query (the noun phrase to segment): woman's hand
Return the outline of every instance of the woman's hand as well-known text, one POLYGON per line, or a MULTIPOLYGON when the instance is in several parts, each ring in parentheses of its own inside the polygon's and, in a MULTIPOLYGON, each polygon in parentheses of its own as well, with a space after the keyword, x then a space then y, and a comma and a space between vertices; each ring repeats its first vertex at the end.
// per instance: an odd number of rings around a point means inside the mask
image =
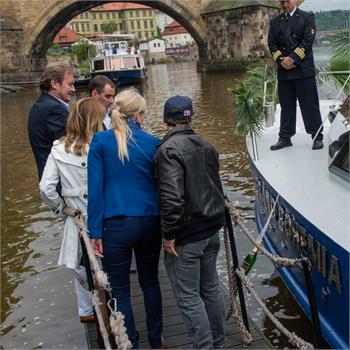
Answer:
POLYGON ((100 238, 94 238, 90 239, 92 247, 93 250, 95 255, 100 257, 103 258, 103 250, 102 239, 100 238))

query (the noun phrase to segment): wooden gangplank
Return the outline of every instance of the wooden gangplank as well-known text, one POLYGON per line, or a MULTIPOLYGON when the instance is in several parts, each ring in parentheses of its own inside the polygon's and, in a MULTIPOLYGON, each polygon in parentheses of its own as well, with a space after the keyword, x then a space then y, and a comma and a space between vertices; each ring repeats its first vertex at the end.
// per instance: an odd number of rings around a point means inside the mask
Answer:
MULTIPOLYGON (((191 349, 191 344, 181 314, 176 304, 165 269, 160 260, 159 277, 162 294, 163 306, 163 333, 168 349, 191 349)), ((135 319, 136 327, 140 334, 139 345, 139 349, 151 349, 147 339, 146 318, 142 292, 138 284, 137 278, 137 274, 131 274, 131 287, 132 301, 135 319)), ((226 348, 235 349, 242 349, 242 337, 236 324, 230 318, 226 323, 226 348)), ((250 329, 252 333, 253 341, 246 349, 269 349, 273 347, 268 342, 250 319, 250 329)), ((85 324, 88 346, 91 350, 98 348, 95 324, 85 324)), ((225 296, 226 309, 229 310, 229 299, 227 293, 223 287, 223 292, 225 296)))

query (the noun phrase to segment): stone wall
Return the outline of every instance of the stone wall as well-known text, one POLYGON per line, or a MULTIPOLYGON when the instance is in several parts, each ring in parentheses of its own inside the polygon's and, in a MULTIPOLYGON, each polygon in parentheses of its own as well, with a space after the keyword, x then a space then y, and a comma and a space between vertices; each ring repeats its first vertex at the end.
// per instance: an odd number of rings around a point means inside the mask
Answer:
POLYGON ((261 60, 265 60, 269 55, 267 47, 267 38, 269 26, 269 22, 272 17, 278 14, 278 9, 274 8, 255 6, 250 7, 244 7, 205 15, 207 22, 208 52, 208 69, 232 69, 245 67, 253 62, 257 62, 261 60))

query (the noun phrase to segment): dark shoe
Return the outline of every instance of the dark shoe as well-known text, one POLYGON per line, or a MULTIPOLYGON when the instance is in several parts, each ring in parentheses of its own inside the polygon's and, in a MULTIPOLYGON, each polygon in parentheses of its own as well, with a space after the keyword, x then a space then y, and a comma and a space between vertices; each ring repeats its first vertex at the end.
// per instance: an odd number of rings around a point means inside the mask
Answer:
POLYGON ((324 147, 323 142, 322 140, 316 140, 318 139, 314 140, 312 148, 312 150, 316 150, 321 149, 324 147))
POLYGON ((86 316, 80 316, 80 322, 86 323, 89 322, 95 322, 95 316, 93 315, 90 315, 86 316))
POLYGON ((277 150, 287 147, 292 146, 292 145, 291 141, 287 139, 288 140, 284 139, 279 139, 278 142, 270 147, 270 150, 277 150))

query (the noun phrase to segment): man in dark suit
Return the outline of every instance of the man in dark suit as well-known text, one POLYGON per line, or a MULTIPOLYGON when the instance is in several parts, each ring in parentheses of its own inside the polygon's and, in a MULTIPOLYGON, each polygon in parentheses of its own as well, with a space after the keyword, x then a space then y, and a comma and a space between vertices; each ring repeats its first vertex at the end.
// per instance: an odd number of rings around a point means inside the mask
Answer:
POLYGON ((89 86, 90 96, 98 101, 103 104, 106 109, 106 114, 103 123, 103 128, 106 130, 112 128, 111 121, 111 107, 113 103, 116 91, 115 90, 115 84, 107 76, 103 75, 97 75, 90 80, 89 86))
POLYGON ((298 0, 281 0, 280 3, 283 13, 275 17, 271 20, 268 38, 268 44, 272 55, 278 66, 278 93, 281 106, 281 119, 279 135, 279 139, 277 143, 271 146, 271 150, 277 150, 285 147, 292 146, 291 137, 295 134, 296 128, 296 102, 298 98, 305 127, 307 133, 311 134, 313 141, 312 149, 314 150, 323 148, 322 121, 319 106, 319 102, 315 78, 315 71, 312 48, 315 37, 315 19, 314 14, 300 10, 297 6, 298 0))
POLYGON ((63 63, 55 62, 46 66, 40 79, 40 89, 42 92, 31 108, 28 119, 28 133, 30 142, 37 166, 39 179, 40 180, 49 154, 54 141, 66 134, 66 123, 68 115, 68 104, 75 92, 74 81, 74 70, 69 66, 63 63))

